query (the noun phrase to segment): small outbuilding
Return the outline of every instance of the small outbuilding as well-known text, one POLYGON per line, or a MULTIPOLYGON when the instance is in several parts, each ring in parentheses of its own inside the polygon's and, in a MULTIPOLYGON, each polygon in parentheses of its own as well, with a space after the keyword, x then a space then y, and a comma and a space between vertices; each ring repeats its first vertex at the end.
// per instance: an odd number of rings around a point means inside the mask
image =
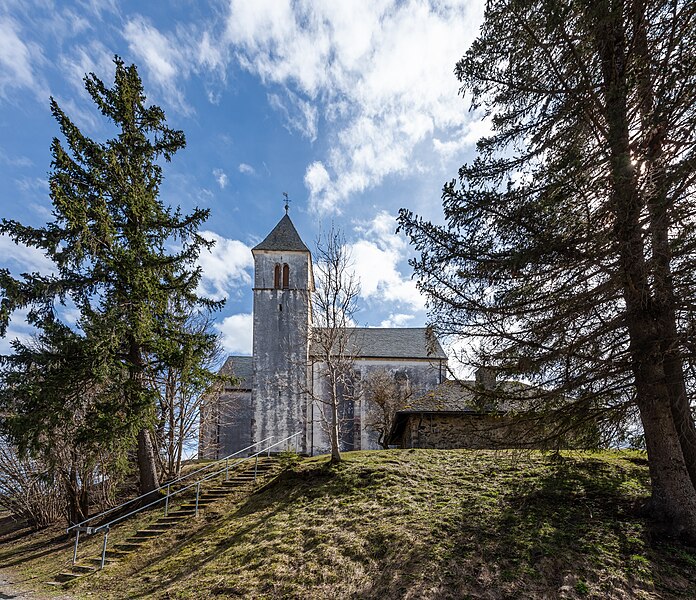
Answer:
POLYGON ((535 388, 519 382, 508 381, 496 383, 494 375, 489 371, 481 369, 476 373, 476 380, 447 380, 419 397, 396 413, 389 440, 391 444, 401 448, 453 449, 457 448, 486 449, 519 448, 538 449, 585 446, 566 436, 560 438, 542 424, 541 419, 532 411, 525 410, 525 398, 535 397, 535 388))

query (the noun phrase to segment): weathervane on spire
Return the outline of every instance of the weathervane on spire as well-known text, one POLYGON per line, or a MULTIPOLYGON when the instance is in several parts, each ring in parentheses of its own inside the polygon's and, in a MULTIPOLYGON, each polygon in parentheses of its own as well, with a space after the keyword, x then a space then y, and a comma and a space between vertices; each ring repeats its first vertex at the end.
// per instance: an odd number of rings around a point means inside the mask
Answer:
POLYGON ((283 192, 283 195, 285 199, 285 206, 284 206, 286 214, 287 215, 289 211, 289 205, 290 201, 287 192, 283 192))

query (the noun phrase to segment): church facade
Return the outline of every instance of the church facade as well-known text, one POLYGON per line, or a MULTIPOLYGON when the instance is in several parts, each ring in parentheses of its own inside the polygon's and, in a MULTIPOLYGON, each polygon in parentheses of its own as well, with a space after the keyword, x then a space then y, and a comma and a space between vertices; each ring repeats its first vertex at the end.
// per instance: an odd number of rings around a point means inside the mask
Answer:
MULTIPOLYGON (((313 349, 312 294, 314 287, 311 253, 300 237, 287 213, 264 240, 252 249, 254 261, 253 316, 253 356, 229 356, 221 370, 223 374, 233 376, 233 382, 207 401, 202 412, 199 440, 199 458, 221 458, 269 438, 277 441, 297 433, 297 450, 305 454, 321 454, 330 451, 327 397, 321 361, 313 349)), ((447 357, 438 341, 429 335, 426 328, 352 328, 347 330, 352 348, 350 386, 346 386, 339 403, 340 443, 342 450, 378 449, 378 434, 369 427, 371 412, 375 409, 361 391, 361 381, 378 371, 385 371, 408 387, 414 397, 428 392, 445 381, 447 370, 447 357)))

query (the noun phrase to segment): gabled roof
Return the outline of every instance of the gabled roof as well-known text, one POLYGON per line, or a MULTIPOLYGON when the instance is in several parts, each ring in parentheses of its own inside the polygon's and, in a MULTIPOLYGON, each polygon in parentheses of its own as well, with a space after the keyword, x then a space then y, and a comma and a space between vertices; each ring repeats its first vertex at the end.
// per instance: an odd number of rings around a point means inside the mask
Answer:
POLYGON ((397 412, 402 413, 446 413, 451 412, 460 413, 486 413, 506 411, 510 410, 532 394, 533 388, 526 384, 514 381, 504 381, 497 383, 493 389, 486 389, 474 380, 447 380, 419 397, 414 399, 397 412))
POLYGON ((226 389, 241 390, 251 390, 252 386, 253 362, 252 356, 229 356, 220 370, 218 374, 236 377, 238 381, 232 385, 225 385, 226 389))
POLYGON ((296 229, 289 216, 286 214, 262 242, 253 248, 252 251, 257 250, 284 251, 300 251, 309 253, 308 249, 301 239, 296 229))
MULTIPOLYGON (((428 328, 347 328, 348 341, 347 348, 348 354, 357 358, 381 358, 446 360, 447 357, 436 337, 428 332, 428 328)), ((315 356, 319 355, 319 351, 314 342, 310 348, 310 355, 315 356)))

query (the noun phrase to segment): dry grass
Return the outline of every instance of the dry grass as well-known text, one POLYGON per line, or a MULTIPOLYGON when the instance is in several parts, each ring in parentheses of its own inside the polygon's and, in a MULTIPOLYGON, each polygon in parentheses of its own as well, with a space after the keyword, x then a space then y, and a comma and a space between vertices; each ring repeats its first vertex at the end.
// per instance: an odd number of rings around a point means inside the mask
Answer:
MULTIPOLYGON (((630 453, 588 453, 557 456, 478 451, 434 451, 348 452, 342 465, 332 470, 324 456, 300 462, 246 500, 228 498, 191 523, 190 531, 172 531, 150 543, 144 551, 74 584, 70 588, 78 597, 127 598, 275 598, 330 599, 567 598, 696 598, 696 551, 659 536, 640 515, 640 508, 649 491, 645 459, 630 453)), ((29 549, 31 537, 11 544, 19 568, 41 574, 58 555, 52 550, 44 558, 29 549)), ((69 560, 69 549, 63 548, 61 556, 69 560)))

